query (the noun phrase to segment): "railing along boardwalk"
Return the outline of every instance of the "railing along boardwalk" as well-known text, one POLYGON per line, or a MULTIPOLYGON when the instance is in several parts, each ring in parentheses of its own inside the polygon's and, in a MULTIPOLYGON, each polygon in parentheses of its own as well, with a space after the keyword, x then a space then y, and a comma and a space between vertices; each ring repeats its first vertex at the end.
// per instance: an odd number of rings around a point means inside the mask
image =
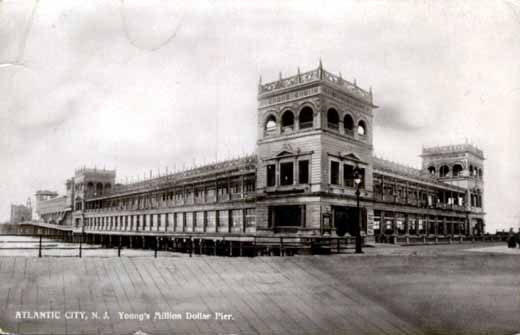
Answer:
POLYGON ((434 235, 424 236, 426 235, 419 236, 413 235, 409 236, 387 235, 377 235, 374 240, 379 243, 397 244, 406 246, 407 245, 413 246, 418 245, 445 244, 467 243, 486 242, 503 242, 507 240, 507 235, 493 234, 495 235, 479 235, 475 236, 457 235, 434 235))
POLYGON ((89 250, 101 250, 106 249, 101 246, 89 245, 82 243, 75 243, 69 240, 65 239, 63 235, 51 234, 41 234, 36 236, 25 234, 0 234, 0 256, 9 256, 9 251, 19 251, 28 256, 36 256, 40 258, 45 256, 60 257, 82 257, 83 252, 89 250), (50 251, 57 251, 51 254, 50 251), (7 253, 3 253, 3 251, 7 251, 7 253))
POLYGON ((163 236, 151 235, 122 235, 115 232, 108 234, 87 232, 78 234, 41 234, 37 235, 21 234, 0 234, 0 257, 3 251, 30 251, 25 255, 42 257, 49 256, 49 251, 67 251, 66 256, 53 252, 52 257, 64 256, 69 257, 83 257, 86 251, 99 250, 117 250, 117 257, 125 256, 126 250, 134 249, 151 250, 147 255, 158 257, 158 252, 171 252, 184 253, 190 256, 197 255, 240 257, 273 256, 292 256, 298 254, 313 255, 353 253, 354 247, 354 237, 310 237, 276 236, 236 235, 218 235, 208 236, 204 234, 171 234, 163 236))

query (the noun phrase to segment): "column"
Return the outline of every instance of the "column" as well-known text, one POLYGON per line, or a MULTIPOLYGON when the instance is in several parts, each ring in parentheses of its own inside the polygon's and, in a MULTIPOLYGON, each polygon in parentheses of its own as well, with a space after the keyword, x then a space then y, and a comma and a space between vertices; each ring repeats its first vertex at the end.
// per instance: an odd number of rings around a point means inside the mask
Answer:
POLYGON ((245 233, 246 231, 246 213, 245 209, 241 209, 242 215, 242 232, 245 233))
POLYGON ((404 216, 405 231, 405 235, 408 236, 409 236, 409 226, 410 224, 408 214, 409 213, 405 213, 404 216))
POLYGON ((380 218, 380 234, 386 234, 386 228, 385 213, 382 209, 381 211, 380 218))
MULTIPOLYGON (((384 175, 381 175, 381 179, 382 195, 382 200, 385 201, 386 201, 385 196, 385 188, 384 175)), ((382 213, 384 212, 382 211, 381 211, 382 213)))
POLYGON ((393 189, 392 196, 393 194, 393 200, 391 201, 396 202, 397 196, 397 183, 395 179, 394 178, 392 185, 393 189))
POLYGON ((228 200, 231 200, 231 188, 230 177, 227 177, 227 188, 228 196, 228 200))
POLYGON ((228 210, 228 232, 229 234, 232 230, 232 225, 233 221, 232 214, 232 210, 228 210))
POLYGON ((397 212, 392 213, 394 214, 392 218, 392 229, 393 235, 398 235, 397 226, 397 212))
MULTIPOLYGON (((241 180, 241 198, 244 198, 245 184, 244 180, 244 176, 242 173, 241 180)), ((293 185, 295 180, 294 175, 294 171, 293 173, 293 185)), ((293 168, 294 170, 294 165, 293 168)))

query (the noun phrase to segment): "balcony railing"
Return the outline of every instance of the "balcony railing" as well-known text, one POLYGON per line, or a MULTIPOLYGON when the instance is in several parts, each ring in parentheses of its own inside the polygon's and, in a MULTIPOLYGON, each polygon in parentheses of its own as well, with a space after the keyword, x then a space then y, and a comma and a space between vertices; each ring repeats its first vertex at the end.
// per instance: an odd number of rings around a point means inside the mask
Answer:
POLYGON ((276 135, 277 131, 276 132, 276 128, 271 128, 273 129, 268 129, 264 130, 264 136, 272 136, 276 135))
POLYGON ((282 127, 282 133, 289 133, 294 131, 294 126, 284 126, 286 127, 282 127))
POLYGON ((339 124, 337 123, 328 122, 328 128, 330 129, 339 130, 339 124))
POLYGON ((313 121, 309 121, 305 122, 300 122, 299 127, 301 129, 305 129, 312 128, 313 126, 313 121))

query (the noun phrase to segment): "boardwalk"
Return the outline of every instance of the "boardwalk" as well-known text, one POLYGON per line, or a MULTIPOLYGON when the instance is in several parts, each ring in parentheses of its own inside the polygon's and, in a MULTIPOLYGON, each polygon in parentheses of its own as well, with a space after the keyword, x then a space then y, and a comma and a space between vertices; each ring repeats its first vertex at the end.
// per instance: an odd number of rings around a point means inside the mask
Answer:
POLYGON ((174 257, 70 258, 0 257, 0 326, 3 330, 21 334, 132 334, 138 330, 151 334, 348 334, 506 333, 520 330, 519 311, 520 258, 516 256, 466 252, 463 246, 452 246, 453 255, 420 255, 420 248, 403 248, 372 250, 362 256, 343 255, 333 256, 230 258, 218 257, 174 257), (16 318, 16 311, 60 311, 60 317, 55 320, 21 320, 16 318), (84 311, 89 320, 84 320, 78 315, 67 321, 65 311, 84 311), (171 318, 164 320, 152 320, 157 316, 171 318), (95 319, 93 313, 97 312, 100 319, 95 319), (204 319, 189 320, 190 316, 204 319))

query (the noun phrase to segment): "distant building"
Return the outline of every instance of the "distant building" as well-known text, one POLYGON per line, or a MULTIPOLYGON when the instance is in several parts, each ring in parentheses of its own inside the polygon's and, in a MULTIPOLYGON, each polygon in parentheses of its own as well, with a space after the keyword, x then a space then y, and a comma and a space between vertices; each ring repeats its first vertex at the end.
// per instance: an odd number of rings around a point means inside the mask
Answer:
POLYGON ((11 210, 10 223, 13 224, 18 224, 23 222, 32 220, 32 207, 30 198, 28 198, 26 203, 25 205, 21 204, 20 205, 12 204, 11 205, 11 210))
POLYGON ((257 134, 257 151, 250 156, 165 175, 126 185, 115 185, 115 171, 92 169, 80 169, 66 182, 67 194, 61 197, 54 196, 46 200, 37 196, 37 212, 45 222, 84 228, 88 231, 162 232, 216 234, 258 234, 333 235, 354 234, 356 223, 361 222, 363 234, 370 237, 401 236, 467 236, 485 234, 483 173, 484 155, 481 150, 469 144, 425 148, 422 153, 423 165, 420 170, 375 157, 373 145, 374 104, 372 90, 364 90, 355 84, 324 70, 321 63, 317 69, 258 85, 257 134), (361 219, 357 215, 354 175, 361 176, 360 195, 361 219))

